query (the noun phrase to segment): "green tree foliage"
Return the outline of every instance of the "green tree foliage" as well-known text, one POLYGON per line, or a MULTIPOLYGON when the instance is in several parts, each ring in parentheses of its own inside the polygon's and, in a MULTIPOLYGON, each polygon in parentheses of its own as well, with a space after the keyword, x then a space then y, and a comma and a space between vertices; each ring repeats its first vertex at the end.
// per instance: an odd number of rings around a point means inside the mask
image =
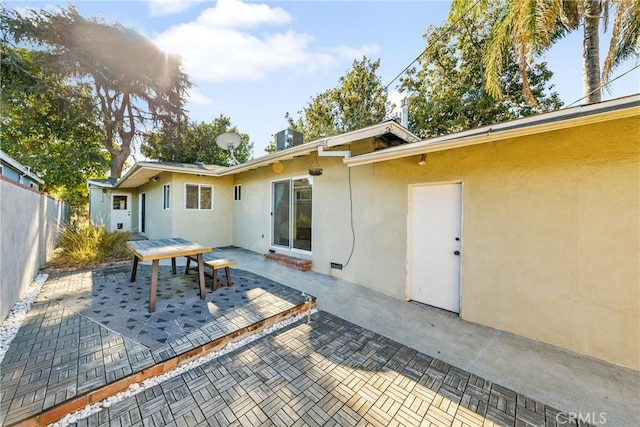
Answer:
POLYGON ((0 138, 3 150, 44 178, 45 182, 44 190, 57 196, 70 204, 76 214, 86 203, 86 179, 91 176, 101 176, 108 165, 100 141, 100 131, 96 125, 97 111, 90 88, 82 83, 73 85, 64 77, 44 73, 38 62, 39 53, 11 45, 5 38, 0 44, 1 66, 0 75, 1 83, 0 102, 2 109, 0 120, 0 138))
POLYGON ((354 60, 351 68, 344 76, 340 77, 338 86, 321 93, 312 98, 310 103, 297 113, 301 116, 296 120, 288 112, 285 116, 291 128, 303 132, 305 141, 311 141, 365 127, 383 121, 393 107, 388 100, 388 94, 379 77, 376 73, 380 65, 380 60, 372 61, 364 56, 361 61, 354 60))
POLYGON ((191 85, 186 75, 182 72, 179 57, 163 53, 149 40, 141 34, 120 24, 109 25, 94 18, 87 19, 81 16, 72 5, 56 12, 34 11, 26 19, 14 11, 7 14, 12 23, 11 32, 17 40, 39 47, 48 73, 71 77, 79 84, 86 84, 91 87, 99 114, 98 121, 102 133, 101 140, 109 155, 110 174, 112 178, 119 178, 125 163, 130 154, 132 140, 143 133, 147 126, 175 126, 177 130, 184 114, 183 103, 185 92, 191 85))
POLYGON ((536 102, 535 107, 527 103, 522 88, 522 81, 517 64, 512 58, 505 68, 500 80, 504 88, 503 98, 499 101, 491 97, 485 90, 483 76, 482 52, 487 48, 489 30, 493 20, 489 16, 482 19, 463 18, 453 30, 431 25, 424 36, 427 46, 425 53, 420 57, 417 67, 410 69, 401 81, 400 91, 407 94, 409 105, 409 129, 423 137, 433 137, 557 109, 563 106, 556 93, 546 94, 553 88, 547 84, 552 75, 544 63, 528 66, 527 73, 531 93, 536 102))
MULTIPOLYGON (((179 135, 173 127, 166 127, 157 132, 148 133, 145 137, 142 147, 143 154, 152 159, 168 162, 187 163, 202 162, 200 163, 228 166, 232 163, 229 152, 219 148, 215 142, 216 136, 228 132, 237 132, 237 128, 231 124, 231 119, 222 115, 209 123, 188 121, 182 124, 182 129, 179 135)), ((248 134, 240 134, 242 143, 234 152, 234 156, 239 163, 244 163, 251 158, 253 147, 248 134)))
POLYGON ((506 65, 510 58, 516 58, 522 78, 524 91, 527 101, 533 104, 535 100, 529 90, 527 70, 535 58, 540 56, 556 42, 570 32, 581 30, 583 34, 583 91, 587 104, 601 101, 602 84, 607 82, 613 70, 625 60, 640 54, 640 0, 586 0, 564 1, 534 0, 530 1, 514 0, 500 0, 491 2, 472 0, 453 0, 448 20, 454 22, 466 15, 477 19, 489 13, 497 12, 497 18, 491 27, 491 41, 482 55, 485 66, 486 87, 489 93, 496 98, 501 98, 504 87, 502 79, 506 65), (610 13, 615 8, 611 42, 605 61, 601 77, 600 72, 599 30, 608 28, 610 13))

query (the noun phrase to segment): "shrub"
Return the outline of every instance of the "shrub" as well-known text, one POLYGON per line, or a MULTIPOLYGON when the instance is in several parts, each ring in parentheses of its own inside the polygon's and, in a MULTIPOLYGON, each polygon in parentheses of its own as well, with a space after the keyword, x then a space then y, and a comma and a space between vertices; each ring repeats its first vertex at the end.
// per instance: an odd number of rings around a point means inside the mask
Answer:
POLYGON ((61 231, 59 245, 53 258, 49 261, 48 265, 58 267, 62 266, 87 267, 106 262, 126 259, 130 254, 126 246, 126 242, 131 236, 131 232, 108 232, 104 226, 97 226, 86 223, 72 223, 65 226, 61 231))

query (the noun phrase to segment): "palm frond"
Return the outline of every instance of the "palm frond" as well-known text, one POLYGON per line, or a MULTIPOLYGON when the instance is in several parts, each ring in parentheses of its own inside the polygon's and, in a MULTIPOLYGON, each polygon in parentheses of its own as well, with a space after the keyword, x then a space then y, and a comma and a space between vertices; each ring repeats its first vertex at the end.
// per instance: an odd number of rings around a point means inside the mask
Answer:
POLYGON ((615 2, 616 4, 616 11, 613 23, 611 40, 608 52, 606 56, 602 73, 603 84, 607 84, 613 70, 625 60, 633 56, 640 56, 640 0, 619 0, 615 2))

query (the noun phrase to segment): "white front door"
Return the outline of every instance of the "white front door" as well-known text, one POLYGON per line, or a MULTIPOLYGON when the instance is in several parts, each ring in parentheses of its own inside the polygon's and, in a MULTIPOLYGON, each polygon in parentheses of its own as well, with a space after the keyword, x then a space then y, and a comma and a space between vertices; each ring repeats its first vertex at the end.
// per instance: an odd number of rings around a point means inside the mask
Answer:
POLYGON ((443 184, 441 185, 416 185, 409 188, 410 203, 409 207, 408 284, 408 299, 459 313, 460 309, 460 265, 461 235, 461 184, 443 184))
POLYGON ((112 194, 111 213, 111 231, 131 231, 131 199, 130 195, 122 194, 112 194))

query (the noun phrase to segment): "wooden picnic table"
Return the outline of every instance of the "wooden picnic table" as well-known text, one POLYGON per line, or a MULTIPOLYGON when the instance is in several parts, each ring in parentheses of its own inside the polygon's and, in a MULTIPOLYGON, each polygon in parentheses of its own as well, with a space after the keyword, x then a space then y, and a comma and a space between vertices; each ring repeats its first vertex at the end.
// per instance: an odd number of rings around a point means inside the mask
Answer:
POLYGON ((172 268, 172 274, 176 275, 176 262, 174 258, 184 256, 196 256, 198 264, 200 295, 201 300, 205 298, 205 284, 203 264, 203 253, 211 252, 214 248, 203 246, 199 244, 188 241, 182 238, 169 238, 165 239, 157 239, 133 241, 126 242, 128 247, 134 255, 133 260, 133 265, 130 282, 135 282, 138 263, 140 261, 152 261, 151 284, 149 306, 149 313, 155 312, 155 307, 159 264, 159 260, 171 258, 172 268))

